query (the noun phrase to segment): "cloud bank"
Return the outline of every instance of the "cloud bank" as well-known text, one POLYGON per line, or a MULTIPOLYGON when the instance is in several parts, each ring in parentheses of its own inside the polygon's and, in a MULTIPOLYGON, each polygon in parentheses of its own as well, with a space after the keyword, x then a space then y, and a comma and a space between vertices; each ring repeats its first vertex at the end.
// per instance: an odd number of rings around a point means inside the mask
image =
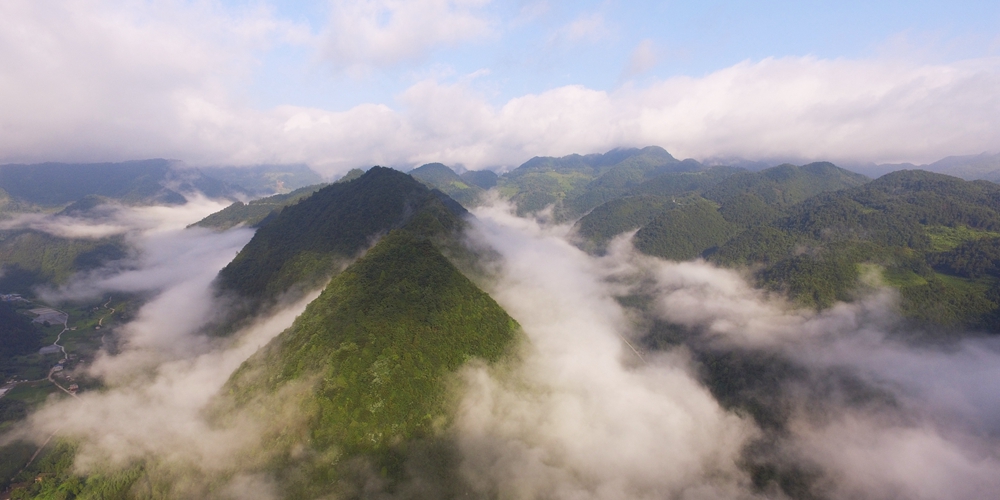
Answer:
MULTIPOLYGON (((53 402, 30 416, 29 425, 13 435, 43 441, 53 433, 80 443, 75 462, 76 471, 83 473, 131 466, 137 460, 150 460, 162 466, 154 480, 181 481, 173 487, 176 495, 204 496, 203 486, 219 479, 212 475, 231 470, 248 449, 259 449, 262 430, 254 420, 234 417, 226 426, 211 421, 207 408, 232 373, 246 359, 291 324, 318 292, 224 338, 212 338, 202 331, 228 305, 210 287, 216 275, 252 237, 252 231, 244 228, 221 232, 185 227, 220 207, 212 201, 201 199, 182 206, 165 207, 115 208, 115 217, 124 227, 138 254, 126 264, 77 276, 68 285, 47 295, 50 300, 86 299, 114 294, 141 294, 148 298, 128 322, 114 329, 118 353, 102 351, 84 372, 104 382, 104 390, 84 391, 75 398, 53 402)), ((238 475, 221 483, 222 498, 274 498, 270 485, 250 476, 238 475)))
MULTIPOLYGON (((983 498, 1000 488, 1000 400, 995 381, 1000 373, 1000 341, 972 336, 946 343, 918 343, 897 322, 893 292, 875 289, 867 297, 820 312, 801 310, 779 297, 752 288, 739 273, 700 262, 668 262, 636 253, 627 237, 619 237, 605 256, 589 256, 570 244, 568 226, 548 226, 514 216, 508 205, 477 208, 469 244, 496 253, 487 290, 523 326, 525 341, 511 362, 490 368, 473 362, 465 368, 457 415, 444 436, 454 441, 462 490, 484 497, 582 499, 687 498, 983 498)), ((249 236, 247 229, 220 233, 179 229, 182 217, 162 217, 175 228, 143 233, 147 257, 131 268, 113 271, 89 292, 144 290, 154 296, 118 333, 123 341, 120 353, 101 355, 88 371, 108 384, 105 391, 85 391, 76 399, 51 404, 32 416, 31 428, 40 441, 55 431, 80 440, 80 471, 142 459, 158 463, 156 480, 169 481, 177 495, 268 498, 281 496, 267 473, 243 474, 237 471, 268 453, 264 424, 247 415, 234 415, 223 426, 206 415, 217 392, 241 362, 289 325, 315 295, 222 341, 198 333, 222 305, 210 296, 209 281, 249 236)), ((294 422, 294 407, 281 409, 277 422, 294 422)))
MULTIPOLYGON (((284 105, 263 108, 253 105, 243 89, 260 63, 275 46, 313 53, 316 63, 355 72, 420 58, 439 47, 488 38, 495 28, 481 1, 369 2, 335 3, 328 26, 317 31, 279 18, 268 9, 226 10, 201 3, 91 1, 68 4, 14 0, 0 5, 0 64, 6 69, 0 90, 0 162, 119 160, 152 157, 178 158, 193 164, 304 162, 331 176, 370 164, 411 165, 435 160, 475 168, 516 166, 532 156, 600 152, 619 146, 661 145, 679 157, 741 156, 753 159, 776 157, 883 162, 932 161, 944 156, 997 150, 1000 139, 1000 59, 986 58, 944 63, 925 63, 889 56, 860 59, 826 59, 806 56, 750 60, 700 76, 653 79, 607 91, 571 85, 495 101, 489 82, 435 78, 415 81, 389 101, 360 103, 341 109, 284 105)), ((655 62, 647 45, 639 44, 628 72, 639 73, 655 62)))
POLYGON ((785 300, 751 288, 740 274, 699 262, 669 262, 637 254, 626 237, 617 240, 606 257, 588 257, 564 240, 568 227, 545 228, 495 207, 478 210, 473 241, 499 251, 498 280, 491 293, 522 325, 529 340, 517 371, 477 369, 469 371, 469 389, 456 427, 464 458, 464 473, 480 492, 510 498, 786 498, 983 498, 1000 487, 1000 405, 994 380, 1000 367, 1000 342, 974 337, 944 345, 915 343, 898 325, 894 294, 875 290, 867 298, 820 312, 799 310, 785 300), (656 322, 673 324, 684 332, 665 345, 656 341, 656 322), (755 362, 765 371, 751 371, 755 362))

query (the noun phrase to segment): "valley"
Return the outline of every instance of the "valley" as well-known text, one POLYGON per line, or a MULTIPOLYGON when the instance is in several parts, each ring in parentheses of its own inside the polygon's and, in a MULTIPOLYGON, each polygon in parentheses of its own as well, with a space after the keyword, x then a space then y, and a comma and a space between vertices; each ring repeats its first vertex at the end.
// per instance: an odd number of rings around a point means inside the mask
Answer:
MULTIPOLYGON (((977 375, 1000 367, 995 335, 1000 329, 1000 185, 907 169, 872 179, 825 162, 751 170, 677 159, 659 147, 553 158, 535 158, 504 174, 474 175, 434 162, 406 172, 378 166, 333 180, 252 199, 206 198, 203 191, 147 220, 137 215, 163 205, 159 194, 141 201, 110 198, 6 214, 14 222, 0 248, 5 283, 2 373, 0 482, 9 498, 447 498, 559 498, 583 491, 617 491, 612 497, 661 497, 840 498, 871 487, 842 458, 872 456, 871 468, 907 448, 914 433, 931 443, 920 459, 952 469, 948 487, 959 488, 977 464, 962 447, 974 432, 993 437, 991 406, 977 402, 977 375), (93 230, 113 223, 123 228, 104 235, 93 230)), ((918 481, 887 485, 909 494, 919 490, 918 481)), ((994 478, 970 478, 969 488, 993 487, 994 478)))

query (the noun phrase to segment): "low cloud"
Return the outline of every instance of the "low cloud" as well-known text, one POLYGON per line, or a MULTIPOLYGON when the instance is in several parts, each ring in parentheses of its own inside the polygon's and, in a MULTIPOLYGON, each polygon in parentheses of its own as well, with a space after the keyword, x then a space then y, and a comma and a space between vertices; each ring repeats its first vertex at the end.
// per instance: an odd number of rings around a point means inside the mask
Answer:
POLYGON ((577 43, 584 42, 594 43, 607 38, 611 36, 612 32, 607 23, 603 14, 599 12, 591 12, 582 14, 569 23, 558 29, 550 38, 550 43, 557 44, 561 42, 577 43))
POLYGON ((491 0, 428 0, 410 1, 388 0, 350 0, 331 3, 331 22, 323 36, 324 42, 321 54, 333 64, 336 69, 357 76, 363 76, 373 69, 392 66, 402 62, 420 61, 437 47, 475 40, 489 36, 494 27, 482 10, 491 0))
MULTIPOLYGON (((341 110, 285 105, 260 110, 247 103, 243 90, 265 52, 277 44, 312 52, 346 71, 360 72, 423 58, 438 47, 486 39, 495 31, 486 1, 335 2, 329 28, 321 34, 277 18, 267 9, 226 10, 201 3, 125 3, 108 0, 53 6, 25 0, 12 0, 0 7, 0 63, 10 70, 0 84, 0 128, 7 131, 0 140, 0 162, 120 160, 154 157, 177 158, 192 164, 306 163, 332 177, 374 163, 403 166, 434 160, 474 168, 517 166, 532 156, 600 152, 619 146, 661 145, 679 157, 801 158, 839 161, 928 162, 949 155, 994 151, 1000 141, 1000 61, 990 57, 936 64, 890 54, 864 59, 789 57, 749 60, 697 77, 680 76, 646 80, 610 91, 568 85, 498 101, 485 84, 434 79, 415 82, 391 101, 365 103, 341 110)), ((656 61, 645 41, 636 48, 625 75, 638 74, 656 61)), ((576 33, 592 33, 596 18, 585 18, 576 33)))
POLYGON ((128 207, 111 201, 88 210, 83 214, 68 215, 36 213, 27 213, 17 214, 9 219, 0 221, 0 230, 29 229, 68 239, 99 239, 111 236, 131 234, 153 234, 180 229, 228 206, 229 200, 215 200, 209 199, 199 193, 189 193, 187 201, 184 205, 128 207))
MULTIPOLYGON (((218 272, 253 235, 247 228, 215 233, 201 228, 183 229, 216 207, 205 199, 190 206, 123 209, 118 218, 138 223, 129 237, 137 248, 137 257, 124 266, 99 270, 49 294, 51 300, 88 298, 105 294, 141 294, 147 298, 128 323, 115 327, 117 353, 102 351, 84 373, 104 382, 102 391, 82 391, 78 397, 51 403, 38 410, 13 437, 31 437, 41 442, 54 433, 79 443, 75 466, 82 474, 111 467, 124 467, 144 459, 164 466, 152 480, 172 481, 173 474, 186 479, 173 490, 176 495, 202 496, 205 483, 219 484, 215 475, 232 469, 236 463, 247 460, 246 451, 259 449, 264 429, 255 419, 235 414, 223 425, 212 421, 207 409, 234 370, 255 352, 292 323, 318 291, 223 339, 205 335, 204 328, 220 315, 228 303, 214 294, 211 284, 218 272)), ((222 490, 234 498, 274 498, 270 483, 262 477, 237 474, 222 490)))
MULTIPOLYGON (((485 288, 521 325, 526 338, 513 358, 493 367, 472 363, 461 371, 464 387, 449 436, 454 439, 463 490, 486 496, 525 498, 783 498, 782 484, 819 498, 983 498, 1000 487, 1000 342, 972 335, 946 343, 918 342, 897 322, 894 293, 882 289, 822 312, 802 310, 783 298, 752 288, 741 273, 700 262, 670 262, 638 254, 625 236, 615 240, 606 256, 589 256, 569 243, 569 226, 548 226, 512 215, 511 206, 495 204, 477 209, 468 243, 496 253, 485 288), (717 363, 729 358, 781 368, 760 378, 739 365, 720 381, 717 363), (671 342, 650 341, 664 323, 677 330, 671 342)), ((118 333, 122 340, 119 354, 102 354, 88 370, 107 384, 105 391, 84 391, 79 398, 50 404, 32 416, 28 433, 41 441, 55 431, 80 441, 77 465, 82 472, 143 459, 155 462, 179 495, 200 496, 201 486, 231 476, 217 491, 235 497, 281 495, 267 474, 235 474, 268 452, 263 422, 244 414, 228 416, 224 425, 205 416, 215 396, 241 362, 287 327, 316 294, 224 340, 199 333, 223 305, 213 301, 208 282, 250 235, 242 230, 218 233, 173 228, 141 233, 148 257, 129 269, 115 271, 102 282, 101 292, 137 290, 141 282, 152 297, 118 333)), ((294 422, 295 406, 280 409, 276 422, 294 422)))
POLYGON ((751 485, 751 472, 761 463, 798 486, 798 493, 823 498, 981 498, 1000 488, 1000 403, 994 382, 1000 370, 1000 343, 973 335, 948 344, 922 344, 903 330, 897 318, 895 293, 874 289, 867 297, 820 312, 802 310, 782 298, 750 287, 741 274, 699 262, 668 262, 638 254, 625 237, 618 239, 607 256, 591 258, 563 239, 568 230, 514 217, 503 207, 478 209, 473 242, 496 249, 501 256, 491 294, 521 323, 528 338, 518 369, 469 369, 469 390, 456 426, 465 460, 464 472, 481 491, 517 497, 588 498, 718 498, 783 497, 778 483, 751 485), (752 372, 729 373, 729 379, 714 381, 707 363, 734 358, 788 368, 776 378, 747 381, 752 372), (683 332, 669 348, 646 343, 654 321, 672 324, 683 332), (748 416, 762 407, 774 412, 779 426, 748 416), (648 305, 625 307, 615 298, 647 297, 648 305), (729 395, 716 401, 714 390, 729 395))
POLYGON ((622 340, 636 335, 632 323, 603 280, 599 263, 570 245, 565 239, 533 222, 515 218, 502 208, 479 210, 474 242, 498 250, 503 260, 499 280, 489 292, 520 323, 528 337, 521 364, 513 373, 475 368, 466 373, 469 387, 456 425, 466 475, 477 489, 502 497, 527 498, 737 498, 747 495, 748 476, 737 467, 741 449, 756 433, 753 423, 721 408, 693 374, 689 358, 682 351, 654 354, 640 359, 622 340))

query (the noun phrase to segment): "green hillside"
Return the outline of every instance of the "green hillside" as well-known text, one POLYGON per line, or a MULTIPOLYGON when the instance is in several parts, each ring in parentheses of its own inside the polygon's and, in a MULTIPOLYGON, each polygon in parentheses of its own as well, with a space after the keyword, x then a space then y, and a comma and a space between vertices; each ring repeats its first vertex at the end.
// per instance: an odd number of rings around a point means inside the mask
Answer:
POLYGON ((197 169, 200 173, 241 189, 251 195, 257 195, 286 194, 304 187, 321 184, 323 179, 306 165, 300 164, 290 165, 268 165, 216 167, 204 167, 197 169))
POLYGON ((179 184, 185 183, 193 188, 200 189, 210 196, 225 195, 225 188, 220 181, 193 174, 186 179, 175 178, 172 174, 172 161, 158 159, 117 163, 99 163, 83 164, 49 163, 30 165, 10 164, 0 166, 0 185, 13 199, 23 202, 47 206, 58 206, 73 202, 89 195, 95 195, 118 200, 124 203, 184 203, 184 198, 175 190, 164 187, 165 182, 173 177, 179 184))
POLYGON ((75 272, 96 268, 108 261, 120 259, 127 255, 128 247, 121 235, 94 240, 62 238, 38 231, 30 230, 0 230, 0 293, 19 293, 31 296, 33 286, 44 284, 62 284, 75 272))
MULTIPOLYGON (((9 365, 12 357, 36 352, 42 345, 41 341, 42 333, 32 322, 31 318, 19 312, 9 302, 0 302, 0 378, 4 382, 12 373, 9 365)), ((0 419, 1 424, 5 419, 0 419)))
POLYGON ((738 172, 706 191, 704 197, 722 204, 726 204, 735 197, 747 195, 754 195, 769 205, 786 206, 792 205, 823 192, 835 191, 864 184, 870 181, 868 177, 839 168, 829 162, 819 162, 800 166, 786 164, 756 172, 738 172))
MULTIPOLYGON (((641 228, 636 241, 640 249, 661 257, 688 255, 692 258, 731 237, 734 228, 749 228, 774 221, 789 207, 820 193, 839 190, 864 184, 869 179, 826 163, 814 163, 802 166, 783 165, 758 172, 750 172, 729 167, 715 167, 694 171, 652 171, 654 176, 631 186, 626 194, 597 207, 579 220, 576 226, 586 248, 598 252, 613 235, 641 228), (678 197, 699 195, 715 203, 723 221, 710 211, 678 212, 667 215, 666 210, 675 210, 678 197), (697 224, 706 223, 703 235, 697 229, 697 224), (671 223, 668 218, 679 215, 684 218, 671 223), (700 248, 699 252, 691 254, 693 248, 700 248), (657 224, 651 223, 662 215, 657 224)), ((681 169, 685 162, 681 162, 670 168, 681 169)), ((613 169, 596 181, 613 174, 613 169)))
POLYGON ((495 172, 488 170, 475 170, 463 172, 459 177, 468 184, 476 186, 484 190, 488 190, 491 189, 497 185, 499 177, 495 172))
POLYGON ((676 201, 668 197, 645 195, 620 198, 610 201, 599 206, 578 221, 574 227, 578 234, 583 237, 587 248, 596 250, 618 235, 644 226, 660 215, 669 210, 677 207, 676 201))
POLYGON ((310 287, 318 285, 334 273, 337 268, 355 258, 383 235, 396 228, 411 230, 424 235, 444 237, 458 231, 463 225, 462 217, 466 212, 459 204, 439 192, 430 190, 407 174, 383 167, 374 167, 362 176, 348 182, 331 184, 283 210, 260 227, 252 239, 219 275, 218 284, 221 291, 234 293, 256 305, 272 300, 294 287, 310 287))
POLYGON ((325 185, 320 184, 300 188, 286 194, 280 194, 258 199, 245 203, 238 201, 218 212, 214 213, 195 223, 190 226, 205 227, 220 230, 226 230, 241 224, 250 227, 259 227, 267 217, 277 215, 284 207, 294 204, 316 192, 325 185))
POLYGON ((609 240, 619 234, 641 228, 666 211, 677 207, 677 197, 682 198, 693 193, 701 193, 714 186, 733 174, 742 170, 729 167, 716 166, 705 170, 690 172, 667 172, 642 182, 630 189, 627 194, 598 206, 577 221, 575 228, 578 235, 582 237, 582 246, 590 251, 600 252, 609 240))
POLYGON ((633 243, 643 253, 675 260, 685 260, 701 256, 723 265, 752 267, 759 285, 786 293, 804 305, 820 308, 855 298, 873 269, 883 283, 900 289, 902 313, 921 325, 1000 330, 1000 198, 1000 186, 984 181, 969 181, 923 171, 897 171, 873 181, 825 162, 801 166, 783 165, 758 172, 732 171, 683 196, 634 195, 654 183, 667 189, 685 185, 682 176, 704 176, 706 172, 664 174, 643 183, 629 195, 601 205, 577 222, 576 229, 588 251, 599 251, 613 235, 639 228, 633 243))
POLYGON ((409 175, 422 182, 429 187, 443 192, 466 207, 472 207, 476 205, 483 190, 475 184, 469 184, 450 168, 440 163, 433 163, 420 166, 410 171, 409 175))
POLYGON ((590 183, 616 166, 631 159, 634 167, 642 169, 678 161, 660 148, 650 147, 642 150, 634 148, 628 149, 616 149, 604 154, 570 155, 558 158, 552 157, 535 157, 500 177, 497 186, 502 195, 510 199, 516 204, 519 216, 544 209, 548 205, 556 205, 557 217, 566 218, 562 214, 568 209, 563 205, 568 201, 588 193, 590 183))
POLYGON ((238 406, 263 414, 268 400, 294 384, 310 381, 311 388, 291 403, 308 423, 306 434, 277 436, 271 453, 278 455, 267 467, 277 470, 287 498, 312 498, 329 492, 335 479, 352 456, 367 456, 390 479, 400 479, 407 448, 415 440, 434 439, 448 423, 451 402, 448 389, 451 374, 471 358, 497 361, 511 348, 518 325, 487 295, 466 278, 427 240, 403 231, 394 231, 356 262, 336 277, 290 328, 247 361, 230 379, 226 392, 238 406), (297 460, 286 453, 303 446, 309 451, 297 455, 317 457, 316 461, 297 460))
POLYGON ((723 244, 736 234, 736 228, 720 215, 716 205, 710 201, 696 197, 685 200, 677 207, 667 211, 656 217, 637 232, 634 239, 635 248, 647 254, 672 260, 689 260, 700 256, 708 250, 723 244))
POLYGON ((693 160, 678 161, 666 151, 658 147, 652 146, 642 149, 612 166, 585 186, 583 192, 565 201, 566 218, 579 217, 598 205, 627 194, 644 182, 671 173, 700 171, 702 166, 693 160))
POLYGON ((1000 186, 982 181, 968 182, 957 178, 923 171, 898 171, 861 186, 816 196, 789 208, 770 224, 752 226, 720 247, 710 258, 721 264, 762 266, 756 274, 761 285, 786 292, 805 304, 826 308, 835 301, 852 299, 866 270, 875 270, 883 282, 900 290, 903 314, 924 325, 1000 330, 997 310, 1000 305, 1000 273, 994 272, 994 260, 999 256, 994 248, 1000 229, 1000 186))

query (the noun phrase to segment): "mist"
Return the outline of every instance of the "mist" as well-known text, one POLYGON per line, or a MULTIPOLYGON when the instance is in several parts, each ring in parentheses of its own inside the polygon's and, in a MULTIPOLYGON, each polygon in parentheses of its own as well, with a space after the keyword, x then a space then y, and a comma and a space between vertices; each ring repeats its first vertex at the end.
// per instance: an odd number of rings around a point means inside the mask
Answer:
MULTIPOLYGON (((444 436, 454 443, 462 489, 482 498, 624 499, 629 498, 982 498, 1000 489, 1000 341, 970 333, 956 340, 933 342, 907 328, 896 313, 896 294, 872 280, 852 303, 840 303, 822 312, 801 309, 781 296, 754 288, 740 270, 720 269, 702 261, 671 262, 642 255, 632 247, 629 234, 617 238, 604 256, 590 256, 574 246, 571 228, 515 216, 507 204, 497 202, 475 210, 466 241, 472 248, 495 255, 480 283, 523 328, 524 341, 507 360, 491 367, 473 360, 462 370, 458 410, 444 436), (742 387, 725 378, 726 366, 739 368, 742 387)), ((53 401, 34 414, 17 435, 41 442, 54 433, 79 444, 75 467, 82 475, 144 461, 159 464, 160 480, 173 485, 172 494, 213 495, 223 498, 281 498, 276 481, 265 473, 246 472, 246 457, 268 453, 264 436, 295 418, 261 421, 248 414, 236 414, 221 422, 210 417, 212 402, 241 363, 292 323, 316 293, 222 340, 204 335, 203 330, 227 305, 212 294, 211 280, 252 235, 244 228, 218 233, 184 226, 202 215, 192 208, 174 207, 148 216, 161 222, 126 232, 139 249, 128 265, 104 268, 49 293, 63 299, 141 292, 150 296, 132 321, 118 328, 119 352, 101 354, 87 370, 105 383, 105 390, 79 393, 79 398, 53 401)))
MULTIPOLYGON (((102 351, 79 375, 100 379, 104 386, 100 391, 83 391, 75 397, 48 402, 7 439, 26 438, 42 444, 52 434, 79 444, 74 466, 82 474, 131 466, 141 460, 153 460, 186 471, 188 484, 201 476, 230 469, 242 450, 257 446, 261 429, 253 422, 236 418, 225 426, 212 423, 205 410, 234 370, 254 352, 290 325, 318 293, 311 293, 223 339, 206 335, 206 325, 223 313, 228 302, 211 287, 216 275, 252 237, 252 230, 239 228, 223 232, 185 227, 226 205, 199 197, 185 205, 170 207, 104 207, 102 219, 113 220, 133 248, 135 255, 90 272, 76 275, 63 287, 43 291, 44 298, 50 302, 91 300, 115 294, 137 296, 142 303, 132 320, 113 329, 117 352, 102 351)), ((83 228, 93 227, 96 221, 56 217, 29 219, 32 228, 66 236, 62 228, 79 222, 83 228)), ((237 476, 222 491, 232 491, 235 498, 249 498, 245 491, 254 491, 257 497, 268 497, 266 485, 249 476, 237 476)))
POLYGON ((491 248, 502 256, 496 266, 497 281, 487 290, 522 326, 528 338, 517 369, 470 368, 466 373, 469 389, 456 425, 464 459, 463 472, 484 495, 512 498, 720 498, 805 496, 811 498, 983 498, 1000 489, 1000 401, 995 380, 1000 369, 1000 342, 971 333, 956 341, 931 343, 906 328, 896 313, 896 293, 875 283, 854 303, 841 303, 821 312, 800 309, 780 296, 753 288, 739 271, 720 269, 702 261, 670 262, 638 254, 626 234, 615 241, 606 257, 591 257, 574 247, 569 226, 548 226, 510 215, 510 207, 496 205, 478 210, 471 244, 491 248), (757 362, 780 376, 749 382, 753 389, 731 396, 710 365, 721 359, 757 362), (681 340, 665 345, 654 338, 665 323, 682 332, 681 340), (648 299, 643 306, 629 305, 628 297, 648 299), (776 415, 761 419, 759 406, 776 415))

